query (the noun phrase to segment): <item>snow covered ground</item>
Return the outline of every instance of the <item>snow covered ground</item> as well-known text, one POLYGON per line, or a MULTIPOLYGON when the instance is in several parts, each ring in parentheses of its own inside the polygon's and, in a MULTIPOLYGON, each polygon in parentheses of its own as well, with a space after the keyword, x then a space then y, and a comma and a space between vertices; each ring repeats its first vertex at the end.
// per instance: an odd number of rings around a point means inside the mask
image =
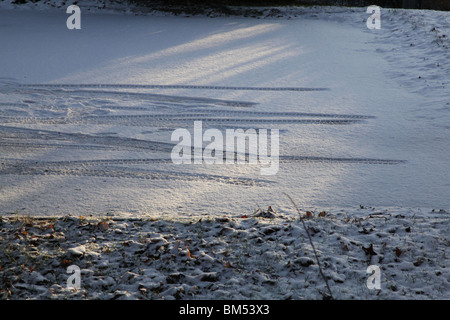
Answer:
MULTIPOLYGON (((305 212, 332 212, 332 220, 313 220, 320 237, 320 258, 326 259, 330 281, 340 284, 336 298, 449 298, 448 241, 450 197, 449 80, 450 13, 433 11, 382 10, 381 30, 368 30, 366 8, 321 7, 265 9, 259 18, 241 17, 172 16, 160 14, 106 13, 100 10, 82 11, 81 30, 67 30, 65 8, 34 10, 11 10, 11 4, 0 2, 5 9, 0 10, 0 178, 0 209, 3 246, 11 233, 9 222, 20 216, 45 216, 49 219, 62 216, 108 217, 112 227, 122 218, 146 218, 142 232, 157 232, 154 225, 176 223, 175 230, 160 230, 171 244, 188 239, 190 231, 207 228, 200 223, 176 225, 216 217, 240 217, 271 205, 283 219, 261 223, 299 229, 298 217, 284 193, 289 194, 305 212), (262 176, 258 165, 175 165, 169 160, 172 149, 171 133, 178 128, 193 129, 194 120, 202 120, 205 128, 280 129, 280 163, 277 175, 262 176), (362 258, 372 243, 375 252, 386 250, 388 258, 373 262, 389 268, 378 296, 361 282, 369 262, 362 258), (355 246, 355 254, 333 255, 343 239, 355 246), (376 226, 351 225, 346 216, 369 222, 378 221, 376 226), (402 232, 416 222, 420 215, 420 233, 402 232), (413 286, 411 278, 423 275, 429 280, 413 286), (383 212, 383 220, 370 218, 373 213, 383 212), (390 284, 399 276, 402 290, 390 284), (367 239, 370 228, 380 231, 367 239), (396 262, 409 264, 407 269, 398 266, 396 262), (328 236, 337 237, 330 247, 328 236), (338 271, 338 262, 347 267, 338 271)), ((272 240, 263 239, 280 264, 272 265, 260 276, 283 278, 285 289, 272 290, 255 280, 249 292, 236 298, 284 298, 290 292, 293 298, 322 298, 317 270, 310 274, 317 286, 303 292, 292 290, 290 277, 303 276, 307 269, 293 275, 285 267, 297 248, 305 245, 303 258, 312 257, 304 238, 296 238, 282 254, 278 245, 288 234, 280 234, 272 240)), ((185 288, 183 292, 194 290, 202 298, 228 298, 240 280, 200 263, 196 268, 179 270, 192 278, 201 277, 199 270, 216 272, 223 296, 213 290, 185 288)), ((231 228, 248 232, 236 233, 237 242, 265 232, 238 219, 231 228)), ((42 298, 49 292, 10 290, 12 297, 23 298, 26 292, 42 298)), ((3 254, 0 272, 18 272, 13 267, 3 254)), ((92 238, 67 241, 73 245, 95 245, 92 238)), ((60 230, 48 228, 72 240, 72 232, 62 225, 60 230)), ((169 280, 153 273, 163 284, 156 292, 168 289, 169 280)), ((223 239, 219 249, 234 248, 232 241, 223 239)), ((129 233, 121 241, 137 241, 139 234, 129 233)), ((30 266, 49 281, 46 270, 30 266)), ((84 292, 90 298, 100 296, 97 290, 84 292)), ((126 289, 111 285, 114 290, 135 290, 136 283, 126 289)), ((253 257, 261 248, 254 247, 247 253, 253 257)), ((84 266, 97 276, 96 265, 84 266)), ((124 228, 134 228, 132 220, 126 220, 124 228)), ((149 266, 141 265, 131 272, 138 273, 149 266)), ((164 295, 175 298, 177 288, 164 295)), ((24 277, 11 282, 28 284, 24 277)), ((211 230, 210 238, 224 236, 211 230)), ((18 245, 25 245, 19 231, 18 245)), ((119 272, 109 276, 117 282, 119 272)), ((208 254, 204 249, 192 255, 208 254)))
MULTIPOLYGON (((3 299, 216 299, 220 300, 249 299, 329 299, 330 295, 319 273, 319 268, 300 219, 279 214, 274 218, 265 218, 259 213, 247 216, 209 217, 197 220, 161 219, 124 219, 101 217, 36 218, 23 216, 0 217, 0 260, 2 264, 0 293, 3 299), (73 271, 68 273, 67 268, 73 265, 80 268, 80 282, 76 289, 71 288, 73 271)), ((333 298, 338 299, 449 299, 450 277, 448 270, 448 213, 442 212, 429 213, 416 210, 400 210, 380 211, 373 208, 364 208, 350 214, 344 211, 313 213, 302 212, 315 246, 333 298), (371 273, 366 271, 370 264, 380 267, 380 287, 368 289, 367 282, 371 273)))

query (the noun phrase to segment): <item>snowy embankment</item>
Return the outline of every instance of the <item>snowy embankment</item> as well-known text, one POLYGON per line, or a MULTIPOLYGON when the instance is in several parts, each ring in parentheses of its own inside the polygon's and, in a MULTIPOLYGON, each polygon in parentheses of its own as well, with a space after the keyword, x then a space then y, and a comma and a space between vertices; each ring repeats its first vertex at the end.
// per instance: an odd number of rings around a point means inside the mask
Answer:
MULTIPOLYGON (((322 299, 330 298, 307 238, 300 219, 294 219, 269 210, 246 216, 211 217, 197 220, 130 219, 83 217, 37 218, 22 216, 0 218, 0 252, 1 296, 5 299, 322 299), (73 274, 65 272, 72 264, 80 268, 79 288, 70 288, 67 284, 73 274), (263 218, 267 214, 275 218, 263 218)), ((353 212, 302 212, 334 299, 450 299, 450 276, 448 271, 449 241, 449 213, 394 210, 379 211, 374 208, 362 208, 353 212), (380 266, 380 288, 367 288, 367 280, 371 274, 366 272, 369 265, 380 266)))

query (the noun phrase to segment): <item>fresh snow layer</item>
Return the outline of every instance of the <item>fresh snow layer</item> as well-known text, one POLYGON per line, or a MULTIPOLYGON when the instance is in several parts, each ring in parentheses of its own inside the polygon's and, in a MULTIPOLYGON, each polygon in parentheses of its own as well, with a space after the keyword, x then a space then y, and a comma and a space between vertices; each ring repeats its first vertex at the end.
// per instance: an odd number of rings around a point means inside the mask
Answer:
MULTIPOLYGON (((273 214, 268 210, 249 216, 207 217, 198 220, 142 219, 125 219, 102 217, 35 218, 26 216, 0 217, 0 259, 3 285, 0 289, 1 296, 5 299, 203 299, 330 299, 330 294, 320 273, 318 264, 300 220, 276 213, 274 218, 263 218, 263 213, 273 214), (70 266, 79 270, 79 283, 75 281, 70 266)), ((450 299, 450 279, 448 271, 448 212, 422 212, 418 210, 377 210, 373 208, 365 208, 347 212, 300 212, 310 233, 333 299, 450 299), (379 287, 371 287, 369 265, 379 266, 379 287)))
MULTIPOLYGON (((36 10, 0 10, 0 201, 0 295, 6 299, 50 299, 83 298, 94 299, 316 299, 329 298, 303 226, 286 195, 298 202, 335 299, 449 299, 449 292, 449 112, 449 13, 433 11, 382 10, 382 30, 367 30, 365 8, 284 8, 264 10, 260 18, 150 15, 106 14, 100 10, 82 10, 82 30, 67 30, 65 7, 49 10, 38 1, 36 10), (280 129, 280 166, 277 175, 261 176, 259 165, 175 165, 170 161, 171 135, 176 128, 193 129, 194 119, 204 119, 204 128, 280 129), (366 285, 370 264, 381 266, 381 290, 369 290, 366 285), (67 267, 73 264, 81 268, 81 288, 67 289, 67 267), (327 88, 309 91, 240 90, 244 87, 289 88, 327 88), (260 210, 270 205, 277 212, 260 210)), ((16 8, 8 2, 0 2, 4 8, 16 8)))
POLYGON ((17 10, 0 10, 1 64, 1 194, 0 209, 2 213, 21 212, 34 215, 129 213, 141 214, 157 212, 165 216, 243 213, 269 205, 287 212, 291 209, 283 192, 288 193, 304 208, 353 208, 359 205, 395 207, 449 208, 449 94, 448 13, 430 11, 382 10, 382 30, 367 30, 365 8, 343 8, 279 9, 284 18, 272 18, 269 10, 266 19, 235 17, 192 17, 115 15, 82 12, 81 30, 68 30, 65 23, 68 16, 63 8, 45 11, 17 10), (204 128, 280 129, 280 163, 277 175, 261 176, 259 165, 177 165, 153 159, 170 159, 171 133, 178 128, 193 129, 193 119, 209 119, 204 128), (167 88, 145 89, 138 85, 188 85, 277 88, 283 87, 327 88, 323 91, 264 91, 167 88), (27 87, 26 84, 95 84, 91 87, 27 87), (102 84, 131 84, 137 87, 101 87, 102 84))

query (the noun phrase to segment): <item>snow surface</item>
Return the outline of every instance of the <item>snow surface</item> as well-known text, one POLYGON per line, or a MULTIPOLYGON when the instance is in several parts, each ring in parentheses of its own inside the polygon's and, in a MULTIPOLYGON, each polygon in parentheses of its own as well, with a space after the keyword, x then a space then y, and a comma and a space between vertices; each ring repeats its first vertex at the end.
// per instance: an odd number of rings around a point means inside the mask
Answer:
MULTIPOLYGON (((172 16, 159 13, 136 15, 132 12, 118 13, 82 9, 82 30, 67 30, 65 8, 52 8, 36 5, 38 9, 18 10, 8 2, 0 2, 0 62, 0 214, 4 216, 100 216, 192 221, 202 218, 246 215, 269 205, 290 219, 296 219, 297 215, 284 193, 289 194, 303 210, 334 212, 339 219, 346 215, 361 215, 360 205, 384 212, 394 212, 412 220, 415 211, 425 215, 422 235, 427 235, 428 243, 439 244, 439 257, 430 258, 429 281, 439 288, 417 289, 430 298, 448 298, 448 214, 450 206, 449 74, 450 14, 446 12, 382 9, 382 30, 367 30, 365 8, 314 7, 265 9, 259 18, 241 17, 172 16), (170 162, 171 134, 177 128, 193 129, 193 119, 205 119, 204 128, 280 129, 280 170, 275 176, 261 176, 259 165, 175 165, 170 162), (324 88, 328 90, 297 91, 242 90, 238 87, 296 88, 324 88), (162 87, 176 85, 235 87, 231 90, 162 87), (438 222, 433 222, 432 210, 440 213, 438 222), (142 85, 160 85, 149 90, 142 85)), ((351 237, 361 251, 372 243, 379 248, 396 233, 386 232, 370 241, 362 240, 366 235, 343 228, 341 237, 351 237)), ((366 290, 360 282, 345 285, 348 291, 337 298, 378 297, 356 294, 354 290, 366 290)), ((383 291, 382 298, 405 297, 407 291, 383 291)), ((366 274, 359 263, 346 271, 366 274)), ((293 297, 317 298, 317 287, 315 291, 293 297)), ((392 278, 408 270, 394 267, 392 278)), ((279 299, 268 290, 262 297, 279 299)), ((399 247, 403 238, 399 236, 393 243, 399 247)), ((434 250, 431 245, 423 245, 423 251, 434 250)))
POLYGON ((449 208, 449 151, 448 36, 448 13, 428 11, 382 10, 382 30, 367 30, 365 9, 325 8, 286 10, 286 18, 257 19, 237 17, 165 17, 82 13, 82 30, 68 30, 64 24, 68 16, 62 9, 42 11, 18 10, 2 11, 2 43, 0 75, 6 79, 2 91, 2 172, 2 212, 23 212, 36 215, 75 214, 101 214, 106 212, 159 213, 164 215, 221 214, 271 205, 281 210, 290 210, 282 191, 288 193, 304 208, 342 208, 363 205, 391 207, 449 208), (203 118, 228 118, 227 122, 211 121, 210 128, 275 128, 280 130, 280 156, 301 158, 282 162, 277 176, 261 176, 258 166, 182 165, 138 163, 124 165, 113 160, 169 158, 170 145, 162 152, 151 151, 153 145, 133 147, 131 139, 169 143, 171 134, 175 128, 193 128, 192 114, 204 113, 203 118), (30 88, 7 84, 11 79, 19 84, 134 84, 326 88, 330 90, 307 92, 222 90, 103 88, 30 88), (347 119, 363 118, 347 125, 303 124, 303 120, 324 118, 297 116, 299 123, 271 123, 271 119, 294 121, 286 112, 310 113, 329 115, 326 119, 348 115, 347 119), (155 114, 175 114, 183 120, 150 121, 155 114), (394 160, 395 165, 368 163, 359 159, 394 160), (82 161, 112 159, 106 166, 82 161), (49 175, 39 169, 49 165, 49 161, 55 162, 49 175), (56 139, 55 132, 77 134, 56 139), (114 179, 118 171, 130 179, 114 179), (25 132, 15 131, 9 127, 34 129, 25 132), (246 114, 241 111, 266 112, 270 114, 246 114), (253 179, 254 187, 249 185, 240 179, 253 179), (207 99, 246 102, 236 104, 207 99), (99 136, 101 147, 94 148, 99 136))

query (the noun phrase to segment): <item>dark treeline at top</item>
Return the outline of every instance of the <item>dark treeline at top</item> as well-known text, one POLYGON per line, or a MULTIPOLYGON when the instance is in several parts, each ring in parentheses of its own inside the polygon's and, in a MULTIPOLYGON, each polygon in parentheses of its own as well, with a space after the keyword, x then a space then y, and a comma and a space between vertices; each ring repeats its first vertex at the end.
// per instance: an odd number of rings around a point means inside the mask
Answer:
POLYGON ((184 7, 225 8, 231 6, 242 6, 246 7, 255 6, 278 6, 313 5, 328 5, 349 6, 364 7, 362 6, 376 5, 387 8, 402 8, 423 9, 446 10, 450 10, 450 0, 215 0, 211 1, 201 0, 124 0, 132 3, 148 7, 163 7, 167 8, 184 7))

